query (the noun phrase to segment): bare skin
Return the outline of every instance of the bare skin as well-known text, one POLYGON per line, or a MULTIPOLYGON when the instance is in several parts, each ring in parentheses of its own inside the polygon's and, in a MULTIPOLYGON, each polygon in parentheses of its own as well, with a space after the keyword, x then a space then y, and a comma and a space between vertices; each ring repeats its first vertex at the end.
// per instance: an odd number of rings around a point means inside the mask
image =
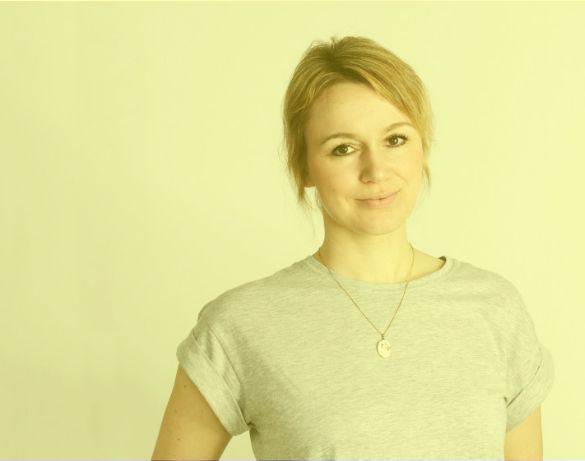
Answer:
MULTIPOLYGON (((420 251, 415 248, 415 263, 412 269, 412 274, 410 280, 414 280, 436 272, 442 268, 447 261, 437 258, 420 251)), ((318 253, 316 251, 312 256, 323 265, 327 266, 319 257, 318 253)), ((398 279, 393 283, 402 283, 408 281, 408 275, 407 273, 403 279, 398 279)))

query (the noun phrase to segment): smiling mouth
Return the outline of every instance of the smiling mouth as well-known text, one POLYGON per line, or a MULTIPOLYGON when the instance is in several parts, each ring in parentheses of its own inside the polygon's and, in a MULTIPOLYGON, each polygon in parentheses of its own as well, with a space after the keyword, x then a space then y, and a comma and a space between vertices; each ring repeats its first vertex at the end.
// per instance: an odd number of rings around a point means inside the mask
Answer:
POLYGON ((360 199, 359 201, 363 202, 363 205, 369 208, 381 209, 390 206, 394 201, 397 195, 398 191, 394 193, 382 198, 376 199, 360 199))
POLYGON ((382 200, 392 196, 393 195, 394 195, 399 191, 395 191, 397 192, 389 193, 381 197, 376 198, 358 199, 359 200, 365 201, 382 200))

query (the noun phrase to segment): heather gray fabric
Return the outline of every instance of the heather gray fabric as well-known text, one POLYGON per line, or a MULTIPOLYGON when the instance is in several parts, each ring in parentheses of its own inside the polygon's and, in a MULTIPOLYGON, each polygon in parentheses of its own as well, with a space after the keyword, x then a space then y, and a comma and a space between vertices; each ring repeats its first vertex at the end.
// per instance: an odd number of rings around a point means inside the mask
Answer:
MULTIPOLYGON (((533 322, 517 289, 504 276, 446 256, 440 257, 447 262, 439 271, 410 282, 403 303, 386 335, 392 346, 390 358, 380 358, 376 346, 381 337, 319 261, 309 256, 271 275, 226 291, 201 309, 195 326, 177 348, 177 360, 201 392, 228 432, 234 436, 249 430, 253 452, 257 459, 284 460, 504 459, 504 434, 519 424, 541 404, 551 390, 555 378, 552 354, 538 340, 533 322)), ((406 283, 380 284, 355 280, 333 272, 377 328, 383 332, 389 324, 403 294, 406 283)))

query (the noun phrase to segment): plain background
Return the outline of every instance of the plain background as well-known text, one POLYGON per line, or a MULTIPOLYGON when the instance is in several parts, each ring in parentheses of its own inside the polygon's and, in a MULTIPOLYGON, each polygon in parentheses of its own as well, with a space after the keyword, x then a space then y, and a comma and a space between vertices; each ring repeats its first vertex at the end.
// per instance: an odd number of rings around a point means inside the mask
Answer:
MULTIPOLYGON (((447 255, 506 276, 519 290, 535 323, 538 337, 553 353, 557 380, 542 408, 545 459, 581 459, 585 456, 583 383, 585 299, 583 294, 585 126, 584 2, 330 2, 28 3, 0 3, 0 304, 2 314, 0 400, 0 459, 150 459, 177 370, 176 347, 189 334, 203 305, 230 288, 270 275, 315 252, 323 240, 322 219, 315 214, 316 235, 296 205, 280 153, 282 99, 295 66, 313 40, 357 34, 372 38, 411 64, 428 87, 436 117, 436 144, 431 154, 432 189, 407 226, 412 245, 434 256, 447 255)), ((247 433, 233 438, 221 459, 254 459, 247 433)))

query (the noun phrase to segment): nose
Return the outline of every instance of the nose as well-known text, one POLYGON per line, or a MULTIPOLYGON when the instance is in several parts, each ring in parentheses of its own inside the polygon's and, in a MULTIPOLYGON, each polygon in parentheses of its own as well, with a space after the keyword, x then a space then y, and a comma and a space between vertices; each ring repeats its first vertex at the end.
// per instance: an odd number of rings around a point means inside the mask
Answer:
POLYGON ((363 182, 383 182, 388 177, 390 168, 390 157, 387 151, 376 147, 366 147, 360 156, 361 178, 363 182))

